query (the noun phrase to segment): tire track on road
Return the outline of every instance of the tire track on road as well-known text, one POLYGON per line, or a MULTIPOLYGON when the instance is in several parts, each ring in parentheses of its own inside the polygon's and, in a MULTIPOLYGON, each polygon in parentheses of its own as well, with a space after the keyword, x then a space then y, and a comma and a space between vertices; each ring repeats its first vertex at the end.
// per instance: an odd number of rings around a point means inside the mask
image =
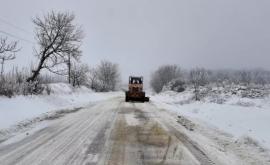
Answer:
MULTIPOLYGON (((149 104, 144 104, 143 106, 138 104, 137 103, 137 107, 144 110, 144 112, 151 114, 152 118, 165 127, 170 133, 170 134, 175 136, 179 141, 183 143, 188 150, 193 154, 200 163, 202 165, 215 165, 215 164, 199 146, 185 135, 185 134, 181 132, 181 130, 175 127, 167 121, 171 121, 172 120, 168 120, 168 114, 165 113, 165 112, 161 114, 159 109, 154 106, 155 105, 149 104)), ((170 118, 172 117, 170 116, 169 116, 170 118)))

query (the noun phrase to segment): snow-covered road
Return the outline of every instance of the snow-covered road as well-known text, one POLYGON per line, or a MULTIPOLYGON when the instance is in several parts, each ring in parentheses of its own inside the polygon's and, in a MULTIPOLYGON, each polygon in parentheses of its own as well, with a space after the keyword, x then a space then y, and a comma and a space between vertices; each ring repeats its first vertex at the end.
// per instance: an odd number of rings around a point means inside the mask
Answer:
MULTIPOLYGON (((160 109, 151 103, 128 103, 124 102, 122 97, 116 97, 84 108, 79 111, 66 115, 58 119, 47 121, 47 125, 40 129, 31 133, 24 138, 10 142, 7 141, 0 143, 0 160, 1 164, 6 165, 22 164, 23 165, 54 164, 61 165, 74 164, 78 165, 83 164, 91 165, 98 164, 126 165, 141 164, 176 164, 195 165, 199 164, 203 165, 214 164, 248 164, 249 162, 245 160, 245 156, 252 159, 252 155, 246 154, 242 154, 240 158, 236 155, 231 155, 233 152, 223 150, 217 146, 213 147, 214 143, 207 143, 213 146, 208 146, 197 139, 190 136, 197 131, 188 130, 177 122, 177 117, 168 111, 160 109), (224 154, 216 153, 213 148, 216 148, 224 154)), ((258 163, 268 163, 263 161, 255 161, 258 163)))

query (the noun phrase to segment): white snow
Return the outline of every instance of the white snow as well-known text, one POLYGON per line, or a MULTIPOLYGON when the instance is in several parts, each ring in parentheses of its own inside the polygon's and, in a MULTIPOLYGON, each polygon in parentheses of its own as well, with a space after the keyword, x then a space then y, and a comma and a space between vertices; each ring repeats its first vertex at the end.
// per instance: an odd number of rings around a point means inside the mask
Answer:
POLYGON ((270 133, 269 129, 270 121, 270 99, 269 97, 258 99, 240 98, 239 96, 235 96, 227 98, 225 102, 221 104, 214 103, 208 100, 211 98, 207 98, 203 101, 198 101, 196 102, 191 99, 193 96, 192 91, 186 91, 182 93, 178 93, 170 91, 167 91, 160 94, 155 95, 151 96, 151 100, 157 105, 161 108, 171 110, 187 117, 194 121, 211 126, 213 126, 221 130, 233 135, 235 139, 241 139, 244 137, 250 137, 258 142, 262 146, 270 149, 270 133))
POLYGON ((72 88, 70 85, 62 83, 55 84, 51 84, 49 85, 52 90, 51 95, 45 95, 21 96, 17 96, 10 98, 0 97, 0 130, 8 128, 13 125, 19 122, 24 120, 33 118, 38 116, 44 113, 53 111, 60 110, 67 108, 69 109, 77 107, 81 107, 90 103, 94 102, 108 99, 119 95, 119 92, 96 93, 89 89, 85 87, 76 88, 72 88))
POLYGON ((31 134, 35 134, 34 133, 41 130, 42 129, 47 127, 48 125, 48 123, 46 122, 41 122, 37 124, 32 128, 22 132, 19 132, 15 135, 17 136, 14 136, 5 141, 4 140, 1 144, 0 142, 0 146, 3 146, 11 144, 19 141, 23 139, 31 134))
POLYGON ((139 125, 140 122, 138 120, 135 115, 136 114, 125 114, 126 121, 128 125, 133 126, 139 125))

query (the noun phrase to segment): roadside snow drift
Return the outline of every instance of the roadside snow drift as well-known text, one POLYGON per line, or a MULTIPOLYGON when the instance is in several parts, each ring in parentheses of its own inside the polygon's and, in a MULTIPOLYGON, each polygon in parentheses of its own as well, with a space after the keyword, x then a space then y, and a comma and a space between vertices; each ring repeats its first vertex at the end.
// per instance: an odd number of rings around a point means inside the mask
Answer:
POLYGON ((38 116, 44 113, 58 110, 69 109, 84 106, 90 103, 94 102, 108 99, 119 95, 119 92, 96 93, 86 87, 74 88, 67 84, 62 83, 50 84, 49 86, 51 90, 51 95, 44 94, 44 95, 20 96, 16 96, 12 98, 0 97, 0 130, 5 129, 19 122, 24 120, 33 118, 38 116))
POLYGON ((233 135, 237 139, 241 139, 249 137, 258 141, 260 145, 269 149, 270 149, 270 133, 269 129, 270 121, 270 98, 268 97, 262 98, 260 99, 242 98, 238 96, 231 96, 227 98, 221 98, 224 99, 221 103, 217 103, 212 100, 212 98, 205 98, 204 101, 198 101, 196 102, 192 100, 193 95, 191 90, 190 90, 180 93, 169 91, 163 92, 163 93, 151 96, 151 100, 157 105, 161 108, 171 110, 178 113, 179 115, 183 115, 189 118, 193 121, 201 124, 205 124, 209 126, 213 126, 217 128, 233 135))

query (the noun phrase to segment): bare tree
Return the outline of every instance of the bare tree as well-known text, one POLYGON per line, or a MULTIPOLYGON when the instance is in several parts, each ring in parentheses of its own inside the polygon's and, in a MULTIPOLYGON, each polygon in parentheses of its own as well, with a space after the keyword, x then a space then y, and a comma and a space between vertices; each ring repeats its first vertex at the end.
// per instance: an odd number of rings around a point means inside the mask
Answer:
POLYGON ((162 91, 163 87, 168 83, 174 79, 181 77, 181 73, 180 68, 175 65, 165 65, 160 67, 152 74, 152 76, 150 82, 150 84, 154 91, 158 93, 162 91))
POLYGON ((96 68, 91 68, 93 69, 90 69, 88 77, 88 84, 87 86, 94 90, 98 90, 98 83, 99 85, 98 80, 98 72, 96 68))
POLYGON ((70 65, 70 59, 72 58, 78 60, 81 54, 80 46, 82 41, 83 36, 82 34, 82 30, 73 23, 74 19, 75 19, 75 15, 68 12, 57 12, 52 11, 46 15, 42 18, 37 16, 37 17, 33 19, 33 22, 36 26, 36 37, 40 48, 36 52, 36 56, 38 57, 39 61, 38 65, 35 70, 33 70, 32 76, 27 79, 28 82, 37 80, 36 79, 42 69, 46 69, 54 73, 63 75, 63 74, 67 75, 67 69, 63 69, 62 64, 66 64, 70 65))
POLYGON ((72 83, 73 87, 83 85, 86 83, 87 79, 87 72, 88 74, 90 70, 89 69, 88 65, 84 64, 81 64, 77 63, 79 64, 74 63, 70 73, 70 79, 72 83))
POLYGON ((102 61, 98 67, 97 70, 97 77, 99 85, 99 90, 102 91, 112 91, 116 89, 118 82, 119 84, 120 79, 120 75, 118 67, 118 65, 110 62, 108 61, 102 61))
POLYGON ((248 70, 240 70, 242 71, 238 71, 237 73, 239 80, 239 82, 245 85, 249 85, 251 83, 252 79, 252 72, 248 70))
POLYGON ((199 92, 199 87, 202 86, 206 85, 208 83, 207 72, 204 68, 195 68, 190 71, 190 81, 194 88, 195 98, 195 100, 199 100, 200 98, 199 99, 200 90, 199 92))
POLYGON ((4 69, 4 65, 6 61, 12 60, 16 58, 15 53, 19 51, 18 47, 17 49, 17 44, 18 42, 17 41, 8 43, 7 38, 0 38, 0 56, 1 72, 1 80, 3 77, 4 69))
POLYGON ((264 86, 267 82, 267 75, 269 75, 269 71, 266 71, 262 69, 256 69, 252 70, 252 81, 255 85, 256 84, 264 86))

